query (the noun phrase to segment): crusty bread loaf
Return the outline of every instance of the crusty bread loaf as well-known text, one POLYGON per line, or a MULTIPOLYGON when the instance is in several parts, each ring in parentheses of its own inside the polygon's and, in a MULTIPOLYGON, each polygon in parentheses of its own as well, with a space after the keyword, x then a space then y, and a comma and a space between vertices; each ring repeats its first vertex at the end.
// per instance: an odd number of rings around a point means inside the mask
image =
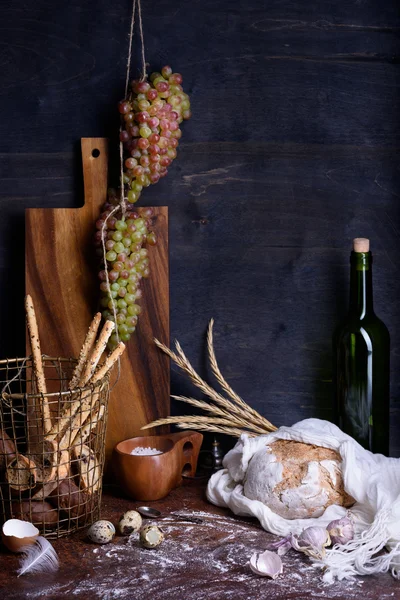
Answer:
POLYGON ((250 499, 261 501, 275 513, 287 519, 307 518, 320 516, 329 505, 351 506, 355 501, 344 491, 341 464, 341 457, 336 451, 326 448, 289 440, 277 440, 256 453, 250 461, 244 484, 244 495, 250 499))

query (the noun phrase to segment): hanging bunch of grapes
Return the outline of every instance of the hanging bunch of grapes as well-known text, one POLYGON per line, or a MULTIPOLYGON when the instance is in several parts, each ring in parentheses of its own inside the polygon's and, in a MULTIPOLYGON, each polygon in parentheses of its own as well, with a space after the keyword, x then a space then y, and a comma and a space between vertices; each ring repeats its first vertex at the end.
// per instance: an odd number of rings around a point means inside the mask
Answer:
POLYGON ((123 197, 126 202, 124 212, 121 201, 121 190, 110 189, 107 201, 97 223, 96 243, 98 255, 103 257, 103 242, 105 243, 106 255, 99 273, 103 318, 116 321, 118 336, 115 332, 110 339, 109 348, 113 349, 119 340, 128 341, 135 329, 141 307, 137 302, 142 296, 140 281, 150 275, 148 251, 145 245, 156 245, 156 236, 152 229, 152 208, 133 209, 133 204, 137 202, 144 187, 156 183, 167 174, 168 168, 177 155, 177 148, 182 134, 179 123, 191 117, 189 96, 183 92, 181 75, 173 72, 169 66, 164 66, 160 73, 156 72, 141 80, 132 82, 130 96, 120 102, 121 125, 120 140, 124 148, 123 197))
POLYGON ((189 96, 183 92, 181 74, 173 73, 169 66, 164 66, 160 73, 156 72, 151 74, 149 80, 132 82, 132 92, 130 96, 118 104, 123 123, 120 139, 124 146, 126 153, 124 176, 124 184, 130 188, 127 194, 127 201, 134 204, 139 198, 143 188, 157 182, 167 174, 169 166, 177 155, 177 149, 182 133, 179 126, 184 119, 189 119, 191 115, 189 96))

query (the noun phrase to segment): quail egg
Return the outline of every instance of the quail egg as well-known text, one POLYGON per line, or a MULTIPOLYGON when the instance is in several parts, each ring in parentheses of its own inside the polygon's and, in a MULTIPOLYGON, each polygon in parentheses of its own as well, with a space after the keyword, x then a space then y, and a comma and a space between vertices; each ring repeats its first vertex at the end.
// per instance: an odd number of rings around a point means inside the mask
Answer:
POLYGON ((129 535, 135 532, 139 531, 142 525, 142 519, 140 515, 137 511, 133 510, 129 510, 122 515, 119 520, 117 528, 121 535, 129 535))
POLYGON ((161 529, 154 525, 148 525, 143 527, 140 533, 140 541, 142 545, 146 548, 151 549, 156 547, 160 545, 164 539, 164 535, 161 529))
POLYGON ((110 522, 105 520, 99 520, 91 525, 87 533, 88 538, 93 542, 99 544, 106 544, 112 541, 115 535, 115 529, 114 525, 110 522))

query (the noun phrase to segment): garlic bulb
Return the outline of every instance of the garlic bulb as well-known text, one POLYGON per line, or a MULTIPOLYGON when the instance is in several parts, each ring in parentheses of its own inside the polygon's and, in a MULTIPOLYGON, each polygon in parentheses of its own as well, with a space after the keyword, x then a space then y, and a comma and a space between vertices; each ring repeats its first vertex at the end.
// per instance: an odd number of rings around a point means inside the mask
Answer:
POLYGON ((328 532, 325 528, 316 526, 306 528, 299 536, 293 535, 291 539, 292 546, 295 550, 300 551, 309 556, 316 559, 323 559, 325 556, 325 547, 331 544, 330 536, 328 532))
POLYGON ((353 539, 354 535, 354 527, 352 519, 346 516, 340 519, 332 521, 327 527, 327 530, 331 538, 332 544, 339 544, 343 545, 353 539))
POLYGON ((283 566, 281 558, 273 552, 267 550, 262 553, 254 553, 250 560, 250 567, 253 572, 259 575, 269 577, 275 580, 283 571, 283 566))

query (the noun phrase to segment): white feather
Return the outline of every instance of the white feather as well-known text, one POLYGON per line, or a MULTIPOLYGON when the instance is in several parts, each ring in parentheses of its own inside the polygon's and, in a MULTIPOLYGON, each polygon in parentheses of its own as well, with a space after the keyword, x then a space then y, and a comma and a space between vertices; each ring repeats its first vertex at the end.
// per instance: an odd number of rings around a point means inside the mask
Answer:
POLYGON ((20 568, 18 571, 18 577, 27 573, 49 572, 53 572, 57 570, 59 566, 58 557, 52 545, 43 537, 39 536, 34 544, 23 549, 22 551, 24 555, 20 563, 20 568))

